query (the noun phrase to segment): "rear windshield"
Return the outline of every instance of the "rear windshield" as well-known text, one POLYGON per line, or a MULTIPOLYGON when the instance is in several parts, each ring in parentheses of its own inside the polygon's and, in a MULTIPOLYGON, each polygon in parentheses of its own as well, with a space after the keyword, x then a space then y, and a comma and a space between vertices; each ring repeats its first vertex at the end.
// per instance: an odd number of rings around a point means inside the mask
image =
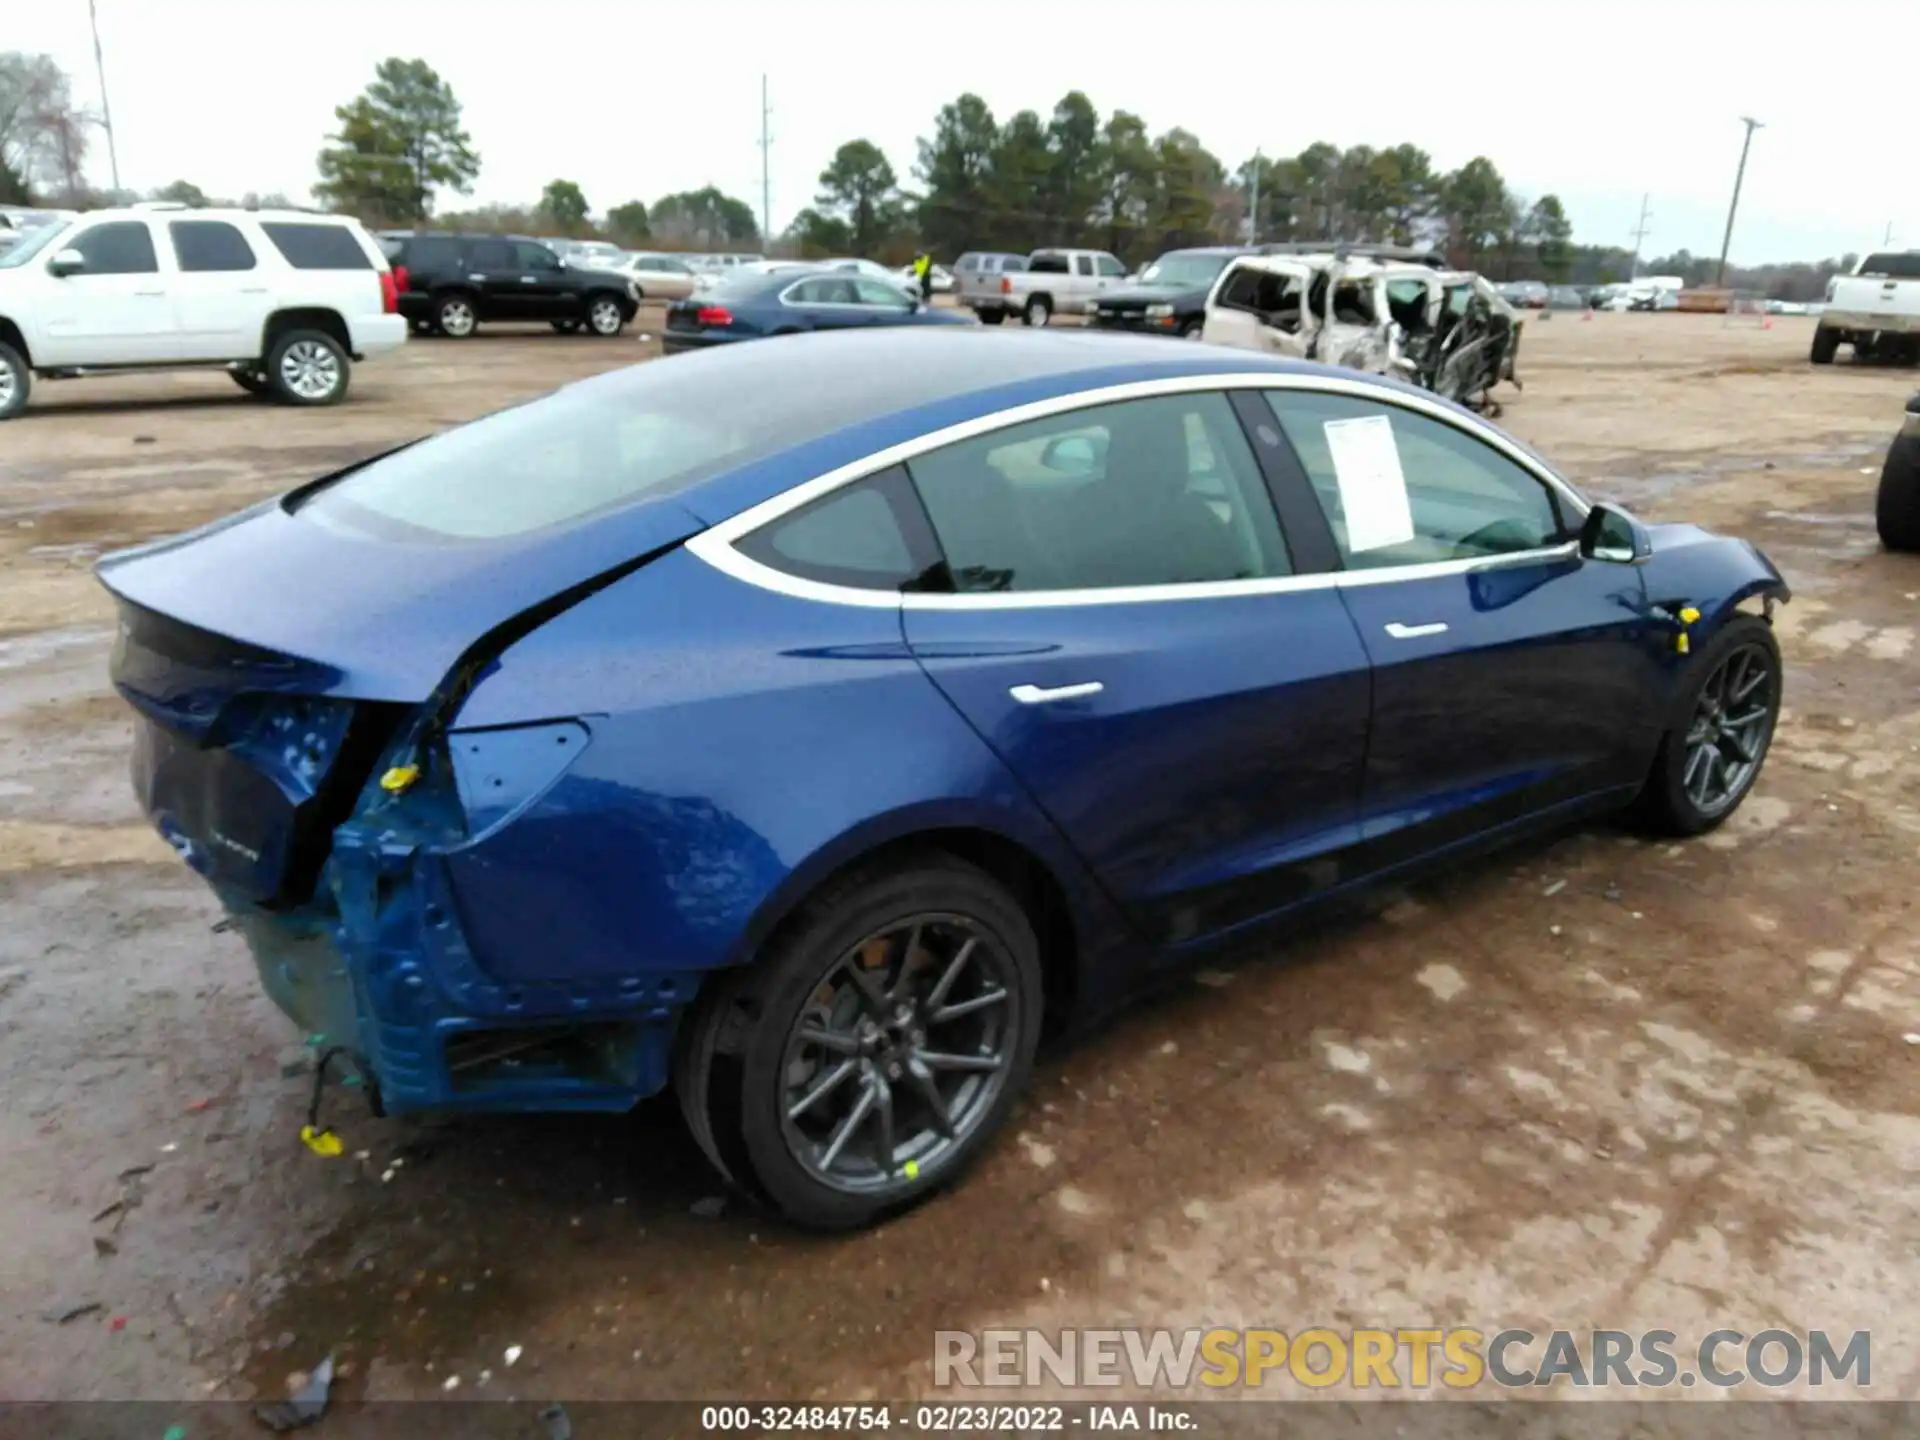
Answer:
POLYGON ((261 227, 292 268, 303 270, 369 270, 374 267, 355 237, 345 225, 275 222, 263 222, 261 227))
POLYGON ((1920 279, 1920 251, 1872 253, 1861 262, 1857 274, 1864 277, 1902 279, 1920 279))

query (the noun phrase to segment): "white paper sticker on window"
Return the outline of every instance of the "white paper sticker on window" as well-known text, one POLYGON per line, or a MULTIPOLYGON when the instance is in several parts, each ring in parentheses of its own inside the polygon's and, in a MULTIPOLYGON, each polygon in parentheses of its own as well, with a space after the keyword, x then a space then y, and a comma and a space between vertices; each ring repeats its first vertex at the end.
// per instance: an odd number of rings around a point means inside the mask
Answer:
POLYGON ((1415 536, 1404 475, 1389 417, 1379 415, 1325 422, 1324 429, 1344 514, 1347 553, 1355 554, 1410 542, 1415 536))

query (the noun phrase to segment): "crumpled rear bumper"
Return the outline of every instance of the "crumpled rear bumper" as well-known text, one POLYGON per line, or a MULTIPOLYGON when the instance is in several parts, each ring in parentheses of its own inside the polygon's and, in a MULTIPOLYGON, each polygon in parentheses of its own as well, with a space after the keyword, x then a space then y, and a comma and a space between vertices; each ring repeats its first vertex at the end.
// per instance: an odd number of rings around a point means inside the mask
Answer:
POLYGON ((621 1111, 666 1087, 677 1021, 698 990, 700 974, 665 971, 615 981, 501 985, 481 971, 465 941, 439 856, 349 824, 339 831, 325 872, 331 902, 277 914, 222 892, 233 926, 246 940, 267 993, 315 1048, 342 1047, 380 1112, 394 1114, 421 1111, 621 1111))

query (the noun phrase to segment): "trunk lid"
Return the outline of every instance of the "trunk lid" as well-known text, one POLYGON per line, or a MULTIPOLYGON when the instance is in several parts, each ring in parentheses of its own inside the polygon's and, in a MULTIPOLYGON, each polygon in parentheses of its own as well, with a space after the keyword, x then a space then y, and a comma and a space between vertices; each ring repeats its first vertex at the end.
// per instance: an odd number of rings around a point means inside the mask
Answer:
POLYGON ((525 628, 702 529, 701 521, 675 502, 660 497, 578 525, 495 541, 400 541, 317 522, 276 500, 188 535, 103 558, 97 572, 121 609, 110 677, 138 713, 133 762, 135 788, 152 821, 194 869, 219 886, 271 907, 300 904, 312 893, 336 827, 347 815, 401 721, 447 702, 459 675, 480 668, 525 628))

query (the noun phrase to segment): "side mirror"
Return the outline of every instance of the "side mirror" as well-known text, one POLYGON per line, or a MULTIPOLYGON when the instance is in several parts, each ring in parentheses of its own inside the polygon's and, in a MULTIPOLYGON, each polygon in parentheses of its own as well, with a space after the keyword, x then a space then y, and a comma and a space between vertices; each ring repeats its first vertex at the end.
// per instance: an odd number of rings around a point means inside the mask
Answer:
POLYGON ((48 266, 49 272, 57 278, 66 278, 72 275, 84 272, 86 268, 86 260, 83 252, 74 248, 68 248, 60 251, 53 257, 48 266))
POLYGON ((1579 539, 1579 551, 1583 558, 1605 562, 1633 564, 1644 560, 1652 554, 1651 538, 1645 526, 1625 511, 1608 503, 1594 504, 1585 519, 1579 539))

